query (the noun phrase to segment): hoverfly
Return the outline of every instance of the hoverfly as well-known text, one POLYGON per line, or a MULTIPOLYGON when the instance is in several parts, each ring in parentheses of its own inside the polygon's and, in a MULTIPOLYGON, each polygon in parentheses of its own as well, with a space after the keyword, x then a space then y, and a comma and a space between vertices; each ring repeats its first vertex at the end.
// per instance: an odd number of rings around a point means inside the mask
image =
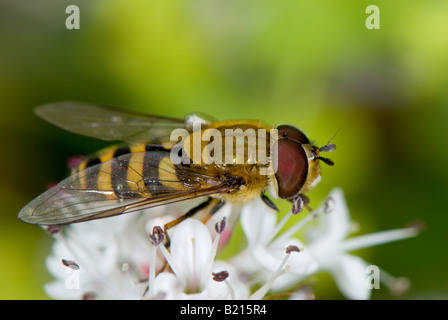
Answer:
MULTIPOLYGON (((226 203, 242 204, 259 197, 272 208, 277 208, 265 194, 269 190, 273 196, 293 201, 293 212, 299 212, 306 198, 304 194, 320 181, 320 161, 333 166, 332 160, 320 156, 320 152, 333 151, 336 146, 330 143, 318 149, 299 129, 289 125, 281 125, 275 128, 259 121, 219 121, 195 114, 189 115, 183 120, 125 111, 116 108, 69 102, 44 105, 36 109, 37 115, 55 125, 71 132, 109 141, 122 141, 127 144, 107 148, 92 157, 80 162, 73 170, 71 175, 33 200, 20 211, 19 218, 24 222, 41 225, 61 225, 114 216, 153 207, 201 197, 205 201, 165 227, 170 227, 206 208, 211 215, 226 203), (213 129, 227 138, 229 129, 276 130, 277 140, 273 141, 269 134, 262 137, 256 132, 257 137, 266 140, 264 146, 275 144, 277 169, 260 175, 261 168, 272 168, 272 162, 249 161, 224 163, 220 162, 174 163, 171 156, 175 147, 180 146, 176 154, 191 158, 190 142, 198 132, 194 128, 194 121, 200 121, 202 133, 207 129, 213 129), (171 140, 172 131, 182 127, 187 133, 180 142, 171 140)), ((250 144, 246 141, 239 147, 246 150, 250 144)), ((201 152, 206 146, 201 142, 201 152)), ((244 159, 248 160, 247 151, 244 159)))

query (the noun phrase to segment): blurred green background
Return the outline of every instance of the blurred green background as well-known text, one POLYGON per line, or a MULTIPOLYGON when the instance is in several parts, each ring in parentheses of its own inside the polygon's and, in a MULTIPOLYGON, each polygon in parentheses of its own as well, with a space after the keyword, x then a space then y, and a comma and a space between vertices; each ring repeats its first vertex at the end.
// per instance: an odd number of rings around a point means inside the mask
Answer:
MULTIPOLYGON (((66 159, 71 156, 90 153, 107 144, 100 141, 64 132, 37 118, 33 113, 34 106, 54 101, 73 100, 109 105, 174 117, 183 117, 186 113, 197 111, 208 113, 220 119, 258 118, 273 124, 290 123, 298 126, 322 146, 338 131, 333 141, 339 148, 330 156, 337 165, 323 168, 323 182, 309 194, 314 205, 336 185, 344 189, 353 219, 360 223, 360 234, 405 226, 410 221, 421 220, 427 224, 427 230, 416 238, 355 252, 394 275, 410 278, 411 286, 404 299, 448 299, 447 210, 443 201, 447 199, 448 173, 446 162, 448 155, 448 1, 333 1, 287 0, 283 1, 213 0, 163 1, 137 0, 128 2, 115 0, 80 1, 72 0, 0 0, 0 134, 2 141, 0 196, 0 299, 46 299, 43 284, 51 280, 44 263, 53 241, 40 228, 19 222, 16 215, 24 205, 45 190, 47 183, 61 180, 67 174, 66 159), (80 30, 68 30, 65 25, 67 6, 73 4, 80 8, 80 30), (380 30, 367 30, 366 25, 366 6, 376 4, 380 10, 380 30)), ((316 287, 317 298, 342 298, 329 276, 321 276, 316 287)), ((383 287, 373 292, 372 299, 397 299, 383 287)))

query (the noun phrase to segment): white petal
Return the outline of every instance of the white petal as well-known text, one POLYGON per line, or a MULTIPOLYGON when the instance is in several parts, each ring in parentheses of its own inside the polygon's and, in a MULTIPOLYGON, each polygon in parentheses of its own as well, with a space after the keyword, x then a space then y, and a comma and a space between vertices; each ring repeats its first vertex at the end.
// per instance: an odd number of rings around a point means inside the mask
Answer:
POLYGON ((298 253, 293 252, 287 263, 290 267, 290 273, 295 274, 300 277, 303 276, 308 276, 314 273, 318 270, 319 266, 317 261, 309 252, 306 248, 298 253))
POLYGON ((67 233, 71 240, 87 246, 91 248, 98 248, 103 247, 114 234, 122 233, 125 228, 131 223, 135 222, 138 216, 139 215, 123 215, 112 217, 105 219, 87 221, 82 223, 70 225, 70 229, 67 233))
POLYGON ((187 286, 191 286, 193 290, 197 289, 201 277, 204 272, 208 272, 211 270, 203 270, 203 268, 206 264, 212 247, 212 242, 210 234, 207 228, 199 221, 195 219, 188 219, 173 228, 171 239, 171 254, 180 270, 174 270, 178 278, 186 283, 187 286))
POLYGON ((252 251, 253 248, 247 248, 247 249, 237 254, 236 256, 232 257, 230 261, 232 265, 234 265, 241 274, 251 274, 255 273, 260 270, 261 266, 262 267, 254 257, 252 251))
POLYGON ((282 254, 278 252, 272 251, 271 253, 266 247, 257 244, 253 248, 252 253, 255 259, 258 263, 260 265, 264 268, 267 269, 272 272, 276 270, 278 268, 286 254, 282 254))
POLYGON ((370 298, 371 292, 366 285, 367 276, 366 271, 367 263, 359 257, 349 254, 342 254, 336 259, 333 267, 329 271, 332 275, 339 289, 344 296, 349 299, 360 300, 365 300, 370 298))
MULTIPOLYGON (((120 258, 118 257, 119 245, 115 240, 111 241, 108 246, 104 248, 104 249, 101 253, 97 251, 97 256, 100 260, 99 259, 97 268, 98 267, 104 275, 105 275, 109 274, 115 270, 119 262, 118 259, 120 258)), ((128 249, 132 250, 131 248, 128 249)))
POLYGON ((303 287, 302 287, 293 292, 293 294, 287 299, 290 300, 314 300, 315 297, 311 287, 305 286, 303 287))
POLYGON ((330 192, 329 197, 333 198, 334 204, 334 208, 329 212, 324 215, 325 233, 326 236, 333 239, 335 241, 340 241, 346 238, 349 234, 351 226, 350 218, 350 214, 345 199, 343 191, 339 188, 335 188, 330 192))
POLYGON ((49 296, 54 299, 74 300, 78 300, 81 299, 82 295, 83 292, 79 290, 71 290, 67 289, 65 282, 66 281, 53 281, 44 285, 44 290, 48 296, 49 296))
POLYGON ((186 296, 183 291, 184 289, 183 285, 179 281, 174 274, 166 272, 161 272, 163 273, 158 274, 155 280, 154 285, 153 297, 148 298, 160 298, 169 300, 176 299, 182 299, 186 296))
POLYGON ((320 225, 314 228, 310 228, 307 235, 309 241, 320 241, 339 242, 346 238, 349 234, 351 225, 350 218, 350 214, 345 200, 343 191, 339 188, 335 188, 330 193, 328 197, 332 199, 333 205, 332 210, 322 216, 320 225))
POLYGON ((264 245, 271 240, 272 233, 275 227, 277 218, 276 213, 265 204, 259 199, 258 199, 246 205, 242 208, 241 217, 241 224, 244 232, 247 238, 249 245, 259 244, 264 245))

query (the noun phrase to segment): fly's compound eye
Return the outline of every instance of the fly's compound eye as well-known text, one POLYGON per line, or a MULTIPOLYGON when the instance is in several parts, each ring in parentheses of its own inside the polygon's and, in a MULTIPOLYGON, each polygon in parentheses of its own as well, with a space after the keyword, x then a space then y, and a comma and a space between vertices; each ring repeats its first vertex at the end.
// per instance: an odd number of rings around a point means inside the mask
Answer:
POLYGON ((277 170, 275 174, 277 180, 279 197, 285 199, 290 199, 299 193, 305 182, 308 174, 308 161, 306 153, 300 143, 287 139, 280 139, 278 141, 278 155, 277 170))
POLYGON ((281 125, 277 127, 278 133, 278 138, 281 139, 287 139, 292 140, 300 144, 310 144, 310 142, 306 135, 298 129, 293 126, 289 125, 281 125))

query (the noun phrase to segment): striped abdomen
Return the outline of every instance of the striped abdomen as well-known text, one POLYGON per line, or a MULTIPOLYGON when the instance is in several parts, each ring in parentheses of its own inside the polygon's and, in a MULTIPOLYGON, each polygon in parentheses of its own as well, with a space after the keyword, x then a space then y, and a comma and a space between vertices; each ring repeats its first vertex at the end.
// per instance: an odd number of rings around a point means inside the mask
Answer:
POLYGON ((179 180, 174 166, 170 160, 170 150, 158 145, 152 145, 138 144, 129 146, 130 145, 113 146, 100 151, 97 155, 83 161, 76 167, 72 169, 72 174, 78 174, 79 178, 79 185, 81 189, 87 188, 102 191, 113 191, 114 195, 121 199, 146 196, 147 198, 157 189, 157 194, 161 194, 161 190, 165 187, 167 193, 174 189, 185 189, 184 185, 179 180), (83 175, 83 170, 87 169, 94 166, 100 166, 94 175, 87 178, 83 175))

